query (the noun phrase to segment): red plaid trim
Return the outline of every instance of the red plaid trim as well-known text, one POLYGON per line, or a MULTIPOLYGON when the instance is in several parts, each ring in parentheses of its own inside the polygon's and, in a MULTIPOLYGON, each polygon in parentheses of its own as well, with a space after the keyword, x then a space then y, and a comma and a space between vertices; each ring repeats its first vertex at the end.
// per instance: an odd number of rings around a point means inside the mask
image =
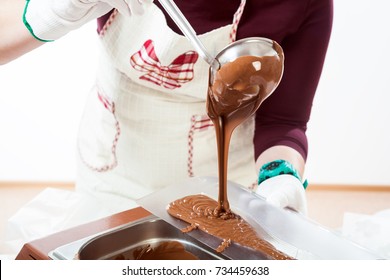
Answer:
POLYGON ((250 185, 248 187, 249 190, 254 190, 257 186, 257 184, 258 186, 257 181, 254 182, 250 185))
POLYGON ((116 16, 118 13, 118 12, 115 8, 114 10, 110 15, 108 19, 104 25, 99 33, 99 36, 102 37, 104 36, 107 30, 114 20, 116 16))
POLYGON ((188 134, 188 151, 187 170, 189 178, 194 176, 193 167, 193 154, 194 148, 193 144, 194 136, 195 131, 203 131, 209 129, 209 128, 214 126, 213 123, 207 115, 193 115, 191 119, 191 127, 188 134))
POLYGON ((236 39, 236 37, 238 25, 240 21, 246 4, 246 0, 241 0, 240 6, 239 7, 235 13, 233 19, 233 23, 232 28, 230 34, 230 38, 231 42, 234 42, 236 39))
POLYGON ((114 114, 115 110, 115 104, 111 101, 109 97, 105 96, 99 92, 97 92, 99 101, 103 104, 104 107, 112 113, 114 114))
POLYGON ((148 81, 160 86, 170 89, 180 88, 182 84, 191 81, 194 77, 194 73, 193 69, 199 55, 194 51, 190 51, 182 54, 172 61, 170 65, 166 66, 162 66, 155 52, 154 44, 152 40, 147 40, 143 45, 140 50, 131 56, 130 61, 131 66, 136 70, 148 73, 140 77, 140 79, 148 81))

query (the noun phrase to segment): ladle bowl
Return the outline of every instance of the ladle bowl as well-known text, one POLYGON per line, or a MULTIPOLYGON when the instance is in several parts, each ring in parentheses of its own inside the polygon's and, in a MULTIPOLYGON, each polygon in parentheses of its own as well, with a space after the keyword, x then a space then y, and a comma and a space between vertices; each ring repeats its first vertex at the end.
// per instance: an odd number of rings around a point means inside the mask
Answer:
MULTIPOLYGON (((282 65, 282 70, 280 76, 275 78, 278 79, 273 90, 275 90, 278 85, 279 84, 283 74, 284 64, 284 54, 282 49, 280 45, 276 42, 270 39, 262 37, 250 37, 242 39, 233 42, 224 48, 216 55, 216 59, 210 66, 210 82, 213 82, 213 79, 216 73, 220 68, 220 67, 229 62, 231 62, 240 57, 245 56, 278 56, 282 65)), ((270 94, 274 91, 272 91, 268 94, 270 94)))
MULTIPOLYGON (((228 110, 239 111, 245 111, 248 117, 254 113, 260 106, 264 100, 272 94, 279 84, 282 78, 284 67, 284 54, 280 45, 276 42, 270 39, 261 37, 249 37, 233 42, 221 50, 216 56, 214 62, 210 64, 209 71, 209 86, 207 100, 208 115, 211 119, 215 119, 218 115, 219 108, 230 106, 228 110), (229 95, 236 93, 234 84, 229 85, 227 79, 224 83, 227 88, 226 93, 223 89, 220 93, 220 97, 216 98, 213 89, 217 74, 226 64, 234 62, 236 59, 246 57, 244 56, 257 57, 267 60, 261 60, 260 65, 258 80, 260 88, 259 92, 255 98, 250 101, 251 105, 251 109, 244 107, 233 107, 234 103, 229 104, 231 99, 229 95)), ((236 81, 240 82, 241 77, 238 71, 236 81)), ((231 71, 237 67, 229 67, 225 71, 231 71)), ((227 77, 225 73, 223 78, 217 78, 221 81, 227 77)), ((247 71, 247 69, 236 68, 240 71, 247 71)), ((248 104, 248 100, 245 96, 245 103, 248 104)), ((221 91, 221 87, 217 86, 218 91, 221 91)), ((251 83, 252 78, 246 82, 251 83)))

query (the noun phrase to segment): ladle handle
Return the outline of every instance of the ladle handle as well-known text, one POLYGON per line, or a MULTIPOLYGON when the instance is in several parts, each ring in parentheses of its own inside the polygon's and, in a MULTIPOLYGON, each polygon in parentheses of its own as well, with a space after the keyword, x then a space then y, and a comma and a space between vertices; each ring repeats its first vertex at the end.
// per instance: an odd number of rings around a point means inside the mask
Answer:
POLYGON ((216 59, 208 53, 205 47, 202 43, 197 36, 195 31, 180 10, 172 0, 159 0, 160 3, 165 10, 177 25, 182 32, 185 36, 192 44, 195 48, 199 55, 211 66, 216 59))

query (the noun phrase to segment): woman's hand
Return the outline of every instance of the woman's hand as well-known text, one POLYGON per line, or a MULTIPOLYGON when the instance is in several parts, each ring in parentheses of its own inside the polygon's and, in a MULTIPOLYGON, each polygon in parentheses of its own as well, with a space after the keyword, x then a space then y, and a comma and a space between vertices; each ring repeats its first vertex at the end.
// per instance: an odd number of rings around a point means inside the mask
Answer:
POLYGON ((305 190, 303 186, 301 181, 294 176, 285 174, 286 175, 280 175, 267 179, 258 185, 256 192, 259 195, 265 198, 266 201, 278 207, 283 208, 287 207, 299 212, 305 215, 307 214, 307 206, 305 190))
POLYGON ((151 3, 153 0, 27 0, 23 18, 26 26, 34 37, 43 42, 56 40, 71 31, 80 27, 86 23, 107 13, 114 8, 124 15, 129 16, 133 14, 142 14, 144 10, 144 3, 151 3))

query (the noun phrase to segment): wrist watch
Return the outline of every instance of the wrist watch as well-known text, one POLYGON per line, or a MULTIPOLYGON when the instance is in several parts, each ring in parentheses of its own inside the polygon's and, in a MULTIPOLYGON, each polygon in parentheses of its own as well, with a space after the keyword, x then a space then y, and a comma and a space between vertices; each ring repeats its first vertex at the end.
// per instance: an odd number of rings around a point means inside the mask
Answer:
MULTIPOLYGON (((270 178, 280 175, 284 174, 288 174, 293 176, 300 180, 302 182, 302 181, 297 171, 293 166, 292 164, 284 160, 276 160, 271 162, 270 162, 263 165, 259 171, 258 184, 270 178)), ((302 183, 303 185, 304 189, 306 189, 308 184, 307 180, 306 180, 302 183)))

